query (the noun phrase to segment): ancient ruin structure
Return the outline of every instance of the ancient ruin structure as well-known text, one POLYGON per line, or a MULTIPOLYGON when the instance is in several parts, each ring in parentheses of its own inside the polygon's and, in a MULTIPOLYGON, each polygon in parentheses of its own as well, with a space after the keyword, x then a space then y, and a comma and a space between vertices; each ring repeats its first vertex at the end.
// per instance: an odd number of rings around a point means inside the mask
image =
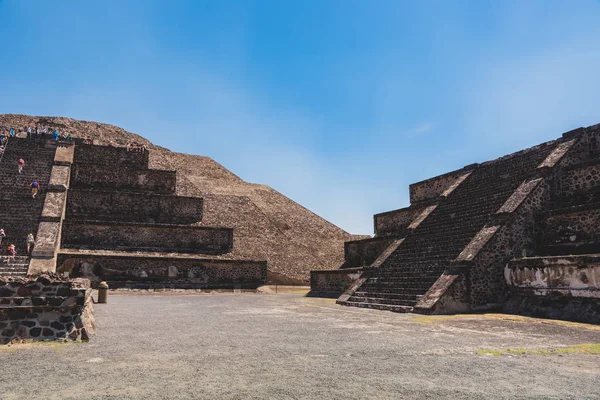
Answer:
POLYGON ((265 283, 267 270, 265 260, 213 259, 209 257, 230 253, 233 247, 233 229, 191 225, 202 220, 203 200, 197 197, 176 196, 176 173, 172 171, 150 170, 148 166, 149 151, 130 151, 126 148, 19 138, 8 139, 2 165, 6 176, 4 194, 7 198, 6 208, 2 210, 4 228, 9 234, 5 241, 16 244, 19 254, 26 254, 25 241, 28 232, 36 232, 36 240, 29 265, 20 257, 17 261, 5 255, 7 263, 0 267, 4 275, 20 276, 46 272, 75 277, 88 277, 93 281, 106 280, 115 287, 121 286, 202 287, 256 287, 265 283), (37 179, 41 189, 36 199, 31 197, 27 183, 37 179), (22 174, 14 172, 18 157, 28 160, 22 174))
POLYGON ((11 138, 0 163, 2 207, 0 211, 0 228, 4 228, 9 236, 4 242, 16 242, 18 257, 0 265, 0 275, 23 276, 28 272, 51 271, 105 278, 117 285, 200 287, 219 287, 230 284, 253 286, 263 283, 298 284, 308 282, 310 269, 332 269, 343 260, 342 243, 354 237, 265 185, 249 184, 209 158, 172 152, 154 145, 143 138, 114 126, 57 117, 38 117, 6 114, 0 116, 0 129, 6 132, 12 127, 16 128, 19 138, 11 138), (55 129, 76 139, 74 145, 24 139, 26 126, 55 129), (30 232, 37 236, 31 264, 25 253, 25 238, 30 232), (30 199, 28 185, 35 177, 42 188, 37 200, 30 199), (148 152, 127 151, 126 145, 133 141, 145 145, 148 152), (20 157, 27 161, 22 176, 16 173, 16 162, 20 157), (94 139, 94 145, 83 144, 83 138, 94 139))
POLYGON ((345 263, 337 270, 311 272, 312 293, 338 296, 338 304, 395 311, 440 314, 503 309, 507 312, 600 323, 600 210, 600 125, 568 131, 559 139, 491 161, 472 165, 410 186, 410 207, 374 215, 375 238, 344 243, 345 263))

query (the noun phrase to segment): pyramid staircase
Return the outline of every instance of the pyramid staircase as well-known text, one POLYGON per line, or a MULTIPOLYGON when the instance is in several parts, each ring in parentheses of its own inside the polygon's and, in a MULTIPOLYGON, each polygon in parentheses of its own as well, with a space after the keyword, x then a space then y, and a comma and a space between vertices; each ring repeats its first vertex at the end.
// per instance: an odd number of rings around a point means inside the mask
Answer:
MULTIPOLYGON (((338 304, 403 312, 443 313, 495 308, 501 307, 508 294, 503 269, 511 259, 549 254, 570 254, 598 252, 597 232, 598 210, 600 199, 598 187, 590 183, 583 192, 581 183, 566 183, 577 170, 599 164, 590 155, 589 144, 600 129, 596 126, 566 133, 559 139, 488 162, 468 166, 444 175, 411 185, 411 207, 375 215, 375 238, 347 244, 347 259, 342 268, 362 266, 361 276, 338 298, 338 304), (552 242, 547 236, 560 231, 555 220, 564 214, 571 215, 578 212, 583 213, 581 218, 594 228, 573 227, 580 235, 567 234, 569 243, 552 242), (374 252, 375 242, 381 246, 374 252)), ((581 178, 586 182, 600 180, 600 169, 581 178)))
POLYGON ((48 185, 50 178, 51 167, 56 149, 56 145, 50 142, 18 138, 9 138, 4 153, 0 162, 0 228, 5 230, 7 237, 3 240, 0 254, 7 254, 7 246, 13 242, 17 250, 18 257, 13 261, 3 256, 0 265, 0 275, 19 276, 26 276, 28 260, 26 248, 26 239, 29 233, 36 235, 41 216, 48 185), (40 188, 35 200, 31 195, 30 185, 35 179, 39 184, 40 188), (21 175, 17 171, 18 162, 21 158, 26 162, 21 175))

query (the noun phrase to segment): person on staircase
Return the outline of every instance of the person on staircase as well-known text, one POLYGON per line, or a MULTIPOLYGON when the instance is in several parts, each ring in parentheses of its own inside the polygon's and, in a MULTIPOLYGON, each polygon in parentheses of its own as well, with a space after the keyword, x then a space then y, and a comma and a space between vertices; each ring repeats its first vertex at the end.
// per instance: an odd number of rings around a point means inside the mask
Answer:
POLYGON ((23 168, 25 164, 25 162, 21 157, 18 161, 18 173, 21 174, 22 174, 23 168))
POLYGON ((32 196, 33 199, 35 199, 37 195, 39 187, 39 185, 37 181, 35 179, 30 185, 32 196))
POLYGON ((0 229, 0 244, 1 246, 2 242, 6 236, 4 229, 0 229))
POLYGON ((9 135, 10 133, 10 137, 15 137, 16 135, 15 130, 14 128, 10 128, 9 135))
POLYGON ((14 244, 10 244, 8 247, 9 257, 10 260, 11 258, 13 262, 17 254, 15 245, 14 244))
POLYGON ((26 243, 27 249, 28 254, 31 254, 31 251, 34 245, 35 239, 33 234, 31 233, 29 233, 26 239, 26 243))

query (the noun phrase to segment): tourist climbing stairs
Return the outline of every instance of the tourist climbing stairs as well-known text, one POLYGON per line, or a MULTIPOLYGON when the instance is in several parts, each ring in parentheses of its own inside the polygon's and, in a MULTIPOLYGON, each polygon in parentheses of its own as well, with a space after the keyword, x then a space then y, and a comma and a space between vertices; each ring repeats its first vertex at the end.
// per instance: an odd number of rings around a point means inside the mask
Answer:
POLYGON ((6 146, 4 154, 0 163, 0 228, 4 229, 7 236, 3 239, 0 249, 0 255, 7 255, 7 249, 10 244, 15 244, 19 263, 0 263, 0 275, 25 275, 27 271, 26 265, 27 261, 20 258, 26 256, 26 239, 29 233, 36 235, 42 211, 47 186, 50 178, 56 147, 48 146, 45 142, 28 139, 10 138, 6 146), (39 192, 34 200, 31 195, 30 185, 35 179, 39 185, 39 192), (18 173, 18 159, 23 159, 25 163, 22 173, 18 173))

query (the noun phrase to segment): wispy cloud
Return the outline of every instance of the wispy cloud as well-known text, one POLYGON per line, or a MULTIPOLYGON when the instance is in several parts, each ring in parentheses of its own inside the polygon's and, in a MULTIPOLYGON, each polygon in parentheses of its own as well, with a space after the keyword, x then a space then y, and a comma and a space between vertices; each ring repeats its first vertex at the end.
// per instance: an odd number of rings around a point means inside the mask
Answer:
POLYGON ((437 124, 432 122, 423 122, 414 128, 408 131, 406 134, 407 137, 412 138, 425 134, 433 130, 437 127, 437 124))

